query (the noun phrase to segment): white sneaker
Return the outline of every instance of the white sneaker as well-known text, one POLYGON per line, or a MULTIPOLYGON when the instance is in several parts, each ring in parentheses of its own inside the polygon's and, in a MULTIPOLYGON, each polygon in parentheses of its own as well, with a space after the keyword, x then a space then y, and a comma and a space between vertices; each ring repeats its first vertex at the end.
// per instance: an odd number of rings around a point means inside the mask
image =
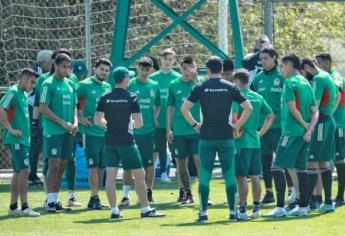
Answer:
POLYGON ((287 215, 290 216, 298 217, 299 216, 308 216, 308 207, 301 207, 297 206, 294 208, 290 211, 289 211, 287 215))
POLYGON ((238 220, 248 220, 248 216, 247 211, 244 212, 240 213, 242 212, 238 212, 237 216, 238 220))
POLYGON ((255 211, 253 211, 251 217, 252 219, 256 219, 260 217, 261 215, 259 210, 255 211))
POLYGON ((286 201, 285 204, 288 205, 292 204, 296 202, 296 191, 293 189, 290 195, 286 201))
POLYGON ((16 210, 9 210, 8 213, 9 216, 22 216, 22 211, 18 209, 14 209, 16 210))
POLYGON ((40 213, 39 213, 35 211, 30 208, 28 208, 22 211, 22 215, 32 217, 36 217, 40 216, 40 213))
POLYGON ((287 212, 285 208, 277 207, 273 210, 273 211, 265 215, 267 217, 272 217, 276 218, 285 217, 287 216, 287 212))
POLYGON ((165 171, 163 174, 162 172, 161 178, 161 182, 170 183, 171 181, 171 180, 165 171))

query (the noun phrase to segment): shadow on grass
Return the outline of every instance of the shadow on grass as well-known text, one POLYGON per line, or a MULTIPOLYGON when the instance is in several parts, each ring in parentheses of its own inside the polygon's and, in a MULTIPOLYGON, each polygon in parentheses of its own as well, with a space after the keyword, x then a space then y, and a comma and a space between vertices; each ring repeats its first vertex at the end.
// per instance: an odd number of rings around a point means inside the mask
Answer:
POLYGON ((193 221, 195 222, 190 222, 174 224, 162 224, 159 226, 168 227, 188 227, 195 226, 200 227, 204 226, 217 225, 232 225, 240 223, 241 222, 236 222, 228 220, 219 220, 221 221, 209 222, 204 222, 204 223, 193 221))
POLYGON ((93 219, 82 221, 73 221, 73 223, 82 224, 98 224, 109 223, 113 224, 114 223, 118 223, 128 221, 142 219, 139 217, 137 218, 128 218, 114 219, 109 218, 97 219, 93 219))

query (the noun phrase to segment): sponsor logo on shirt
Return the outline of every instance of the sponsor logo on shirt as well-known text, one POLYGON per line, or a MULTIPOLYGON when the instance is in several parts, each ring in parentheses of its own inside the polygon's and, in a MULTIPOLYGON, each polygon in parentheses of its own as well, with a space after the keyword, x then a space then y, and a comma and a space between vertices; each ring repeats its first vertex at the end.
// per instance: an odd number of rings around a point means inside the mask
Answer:
POLYGON ((106 103, 128 103, 128 100, 122 99, 116 99, 118 100, 114 99, 108 99, 107 98, 106 103))
POLYGON ((280 84, 280 79, 279 78, 275 78, 274 81, 274 86, 279 86, 280 84))
POLYGON ((181 94, 183 92, 180 90, 178 90, 176 94, 181 94))
POLYGON ((153 97, 154 97, 155 93, 154 94, 154 90, 151 89, 150 92, 150 96, 153 97))
POLYGON ((92 94, 96 94, 96 91, 94 90, 90 93, 92 94))
POLYGON ((205 90, 204 88, 204 92, 208 93, 211 92, 217 93, 222 92, 228 92, 228 89, 223 88, 217 89, 206 88, 205 90))

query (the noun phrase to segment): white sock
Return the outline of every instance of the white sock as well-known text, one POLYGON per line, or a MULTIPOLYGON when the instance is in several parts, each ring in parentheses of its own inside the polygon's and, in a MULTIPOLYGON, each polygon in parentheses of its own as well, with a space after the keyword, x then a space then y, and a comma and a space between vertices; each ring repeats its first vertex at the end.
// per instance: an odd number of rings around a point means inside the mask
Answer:
POLYGON ((111 208, 111 213, 114 214, 119 214, 120 212, 118 208, 119 207, 113 207, 115 208, 111 208))
POLYGON ((76 194, 75 191, 70 191, 68 194, 68 200, 75 198, 76 198, 76 194))
POLYGON ((129 200, 130 186, 131 185, 123 185, 123 193, 124 197, 128 198, 129 200))
POLYGON ((58 192, 54 193, 54 201, 57 202, 58 202, 58 192))
POLYGON ((149 206, 144 207, 141 209, 142 213, 145 213, 154 209, 152 208, 148 205, 149 206))
POLYGON ((200 216, 204 216, 207 215, 207 211, 201 211, 199 212, 200 216))
POLYGON ((55 193, 47 193, 47 202, 48 204, 54 202, 55 202, 55 193))

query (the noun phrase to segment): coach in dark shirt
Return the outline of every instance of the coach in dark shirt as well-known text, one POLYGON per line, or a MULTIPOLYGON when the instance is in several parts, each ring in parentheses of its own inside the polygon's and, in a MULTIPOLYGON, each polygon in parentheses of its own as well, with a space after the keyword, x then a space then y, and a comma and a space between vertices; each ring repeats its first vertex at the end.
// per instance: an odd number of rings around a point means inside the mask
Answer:
POLYGON ((206 63, 208 79, 201 84, 195 86, 187 99, 182 106, 181 110, 188 123, 200 133, 200 143, 199 147, 200 159, 200 168, 199 191, 201 199, 201 206, 198 221, 208 221, 207 210, 207 205, 209 194, 209 184, 212 176, 212 172, 216 154, 218 155, 226 185, 226 191, 230 212, 229 220, 237 220, 235 205, 236 181, 234 171, 234 154, 235 148, 233 138, 233 133, 238 134, 242 126, 247 120, 252 110, 252 108, 250 104, 234 84, 223 79, 221 79, 221 75, 223 68, 222 60, 214 55, 206 63), (243 108, 243 113, 237 123, 231 126, 229 119, 231 108, 233 102, 237 102, 243 108), (196 101, 200 101, 202 116, 202 120, 201 124, 197 123, 191 115, 190 110, 196 101))
POLYGON ((134 142, 133 133, 133 128, 137 129, 142 127, 143 123, 137 96, 133 93, 127 91, 129 80, 129 72, 127 68, 123 67, 118 67, 113 70, 112 75, 116 86, 113 90, 102 95, 98 103, 95 115, 95 124, 106 128, 105 139, 105 143, 103 151, 103 163, 106 168, 107 173, 106 180, 106 190, 111 210, 111 218, 121 218, 119 210, 116 206, 116 200, 115 185, 117 172, 120 162, 125 170, 131 170, 135 178, 136 189, 141 208, 141 217, 162 217, 164 214, 159 213, 149 206, 145 181, 145 172, 143 168, 141 157, 137 147, 134 142))

